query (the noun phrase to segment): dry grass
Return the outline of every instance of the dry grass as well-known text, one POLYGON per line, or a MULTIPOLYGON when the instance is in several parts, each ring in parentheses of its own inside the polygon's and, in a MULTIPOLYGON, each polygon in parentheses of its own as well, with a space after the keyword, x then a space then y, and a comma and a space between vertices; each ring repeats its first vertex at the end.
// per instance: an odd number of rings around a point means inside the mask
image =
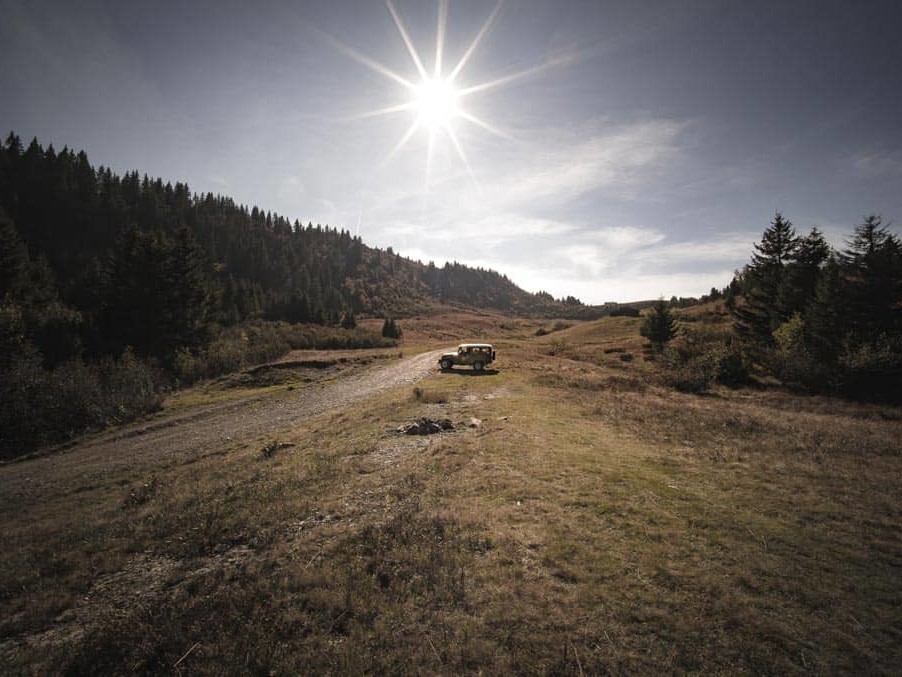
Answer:
MULTIPOLYGON (((112 477, 95 487, 57 487, 50 496, 5 486, 0 521, 5 552, 0 573, 0 657, 9 672, 197 672, 510 674, 863 672, 895 673, 902 662, 902 540, 898 526, 902 517, 902 410, 761 391, 719 390, 702 398, 661 389, 649 378, 634 318, 609 318, 534 338, 536 325, 519 325, 497 339, 499 373, 467 378, 438 374, 419 384, 419 398, 408 386, 344 412, 308 420, 245 447, 226 447, 191 464, 161 466, 141 476, 112 477), (412 439, 394 432, 400 423, 423 416, 453 419, 455 432, 412 439), (280 446, 274 454, 260 454, 275 439, 280 446), (556 339, 564 347, 549 355, 556 339)), ((432 320, 408 327, 425 342, 432 320)))

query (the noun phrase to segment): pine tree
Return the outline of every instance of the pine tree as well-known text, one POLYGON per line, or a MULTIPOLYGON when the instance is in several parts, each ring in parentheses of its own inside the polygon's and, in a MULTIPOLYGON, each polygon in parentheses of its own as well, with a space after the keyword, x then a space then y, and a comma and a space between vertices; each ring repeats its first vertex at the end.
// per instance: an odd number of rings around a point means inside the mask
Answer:
POLYGON ((0 206, 0 302, 7 298, 20 300, 27 288, 29 272, 29 261, 27 249, 13 223, 4 210, 0 206))
POLYGON ((647 315, 640 328, 640 334, 649 340, 654 348, 658 350, 663 349, 664 345, 677 335, 677 326, 665 300, 661 297, 654 305, 649 315, 647 315))
POLYGON ((796 250, 793 259, 787 266, 784 284, 783 298, 786 306, 785 310, 791 314, 804 312, 809 303, 814 299, 819 278, 832 250, 820 231, 815 226, 808 236, 799 238, 796 250))
POLYGON ((848 282, 850 316, 848 322, 857 342, 868 342, 880 335, 902 331, 902 247, 897 237, 889 232, 879 216, 871 215, 861 224, 856 227, 852 238, 841 255, 842 266, 848 282))
POLYGON ((825 365, 834 365, 841 352, 847 327, 849 308, 847 286, 838 258, 830 255, 819 278, 813 299, 809 304, 804 314, 804 333, 806 348, 813 358, 825 365))
POLYGON ((787 283, 787 266, 796 260, 799 243, 792 224, 777 211, 771 224, 765 231, 760 242, 756 245, 751 261, 744 271, 745 293, 745 302, 734 309, 734 315, 737 320, 736 326, 738 333, 752 343, 761 346, 772 346, 773 340, 772 333, 792 316, 793 310, 793 298, 787 283))
POLYGON ((341 321, 341 325, 344 329, 349 330, 356 328, 357 325, 356 318, 352 309, 348 309, 344 314, 341 321))
POLYGON ((402 334, 400 327, 396 324, 394 318, 387 318, 384 322, 382 330, 382 336, 385 337, 395 339, 400 339, 402 334))

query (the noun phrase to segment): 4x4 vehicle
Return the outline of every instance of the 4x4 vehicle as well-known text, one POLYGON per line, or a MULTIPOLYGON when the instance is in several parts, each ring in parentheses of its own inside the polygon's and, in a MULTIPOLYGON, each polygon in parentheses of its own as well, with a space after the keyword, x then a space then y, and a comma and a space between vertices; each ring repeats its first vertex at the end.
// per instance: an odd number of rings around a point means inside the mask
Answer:
POLYGON ((472 366, 474 370, 479 371, 483 370, 485 366, 489 364, 495 360, 496 354, 491 344, 479 343, 464 343, 459 346, 456 352, 447 352, 442 354, 439 360, 439 364, 442 370, 452 369, 456 365, 472 366))

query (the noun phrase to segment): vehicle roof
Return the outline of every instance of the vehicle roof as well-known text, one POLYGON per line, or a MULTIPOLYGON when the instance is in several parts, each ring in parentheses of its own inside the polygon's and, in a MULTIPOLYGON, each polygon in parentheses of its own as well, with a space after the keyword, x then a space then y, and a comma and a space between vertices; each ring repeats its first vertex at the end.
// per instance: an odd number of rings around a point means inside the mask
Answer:
POLYGON ((492 344, 482 343, 463 343, 458 347, 471 348, 492 348, 492 344))

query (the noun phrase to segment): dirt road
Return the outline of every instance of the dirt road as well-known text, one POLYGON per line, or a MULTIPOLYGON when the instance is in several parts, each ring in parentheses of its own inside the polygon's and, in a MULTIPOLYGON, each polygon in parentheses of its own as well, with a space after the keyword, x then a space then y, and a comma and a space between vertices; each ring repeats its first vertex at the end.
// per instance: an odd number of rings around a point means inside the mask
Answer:
POLYGON ((106 479, 162 463, 183 463, 187 460, 221 452, 224 448, 257 441, 261 436, 277 437, 278 433, 308 418, 330 411, 339 410, 399 386, 414 384, 437 369, 438 350, 395 361, 389 365, 377 364, 361 370, 353 368, 324 383, 313 383, 293 391, 255 397, 236 402, 200 407, 181 414, 145 423, 134 424, 78 444, 69 449, 31 460, 0 467, 0 501, 14 500, 22 495, 67 492, 96 485, 106 479))

